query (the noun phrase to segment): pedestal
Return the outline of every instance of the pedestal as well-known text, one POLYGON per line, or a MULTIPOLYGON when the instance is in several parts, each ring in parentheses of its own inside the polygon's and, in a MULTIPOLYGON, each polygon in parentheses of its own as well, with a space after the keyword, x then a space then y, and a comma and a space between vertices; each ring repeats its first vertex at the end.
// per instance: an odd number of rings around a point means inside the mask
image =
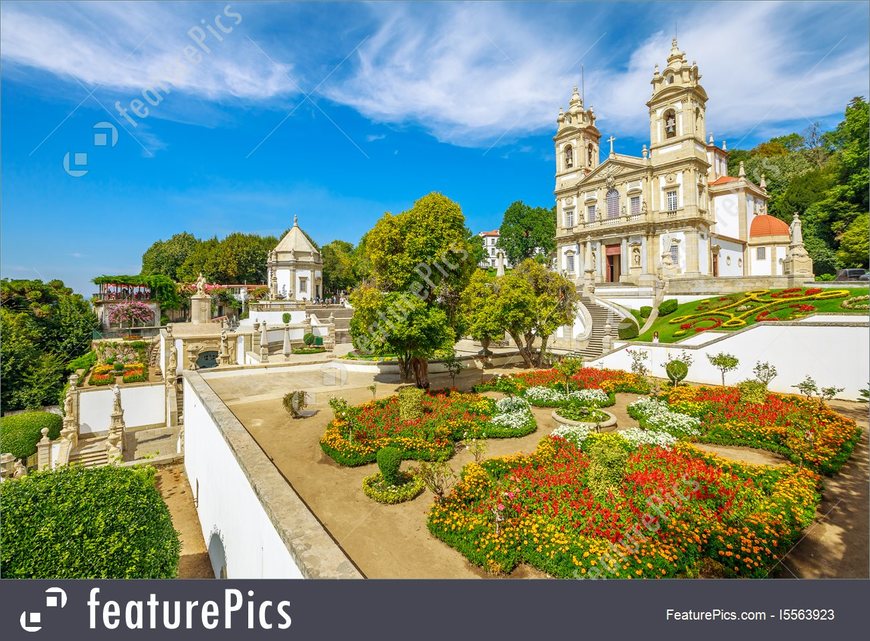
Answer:
POLYGON ((205 294, 199 295, 198 294, 191 297, 191 322, 197 324, 208 323, 211 319, 211 297, 205 294))

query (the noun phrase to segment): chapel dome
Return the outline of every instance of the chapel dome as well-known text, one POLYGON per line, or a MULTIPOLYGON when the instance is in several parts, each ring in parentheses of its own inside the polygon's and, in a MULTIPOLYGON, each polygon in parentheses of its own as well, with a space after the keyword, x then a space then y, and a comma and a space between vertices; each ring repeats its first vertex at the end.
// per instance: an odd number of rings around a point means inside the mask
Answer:
POLYGON ((756 238, 770 236, 784 236, 788 237, 790 233, 789 226, 781 220, 770 215, 764 214, 755 217, 751 223, 749 233, 749 238, 756 238))

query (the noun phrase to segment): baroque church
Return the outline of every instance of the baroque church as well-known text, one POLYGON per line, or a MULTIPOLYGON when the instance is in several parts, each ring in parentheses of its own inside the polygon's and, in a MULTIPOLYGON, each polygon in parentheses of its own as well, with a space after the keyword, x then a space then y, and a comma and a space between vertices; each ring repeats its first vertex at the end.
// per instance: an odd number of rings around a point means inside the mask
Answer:
POLYGON ((726 143, 715 144, 712 135, 707 139, 705 110, 708 97, 700 83, 701 75, 696 63, 689 64, 674 38, 664 71, 655 66, 649 109, 650 142, 639 157, 614 152, 613 137, 608 138, 609 154, 604 162, 599 162, 600 135, 592 108, 586 108, 576 86, 566 112, 560 109, 554 141, 556 154, 557 248, 558 269, 577 282, 651 285, 656 279, 793 275, 813 272, 802 244, 798 216, 790 226, 767 213, 768 196, 763 175, 759 185, 747 179, 741 165, 737 177, 729 176, 726 143))

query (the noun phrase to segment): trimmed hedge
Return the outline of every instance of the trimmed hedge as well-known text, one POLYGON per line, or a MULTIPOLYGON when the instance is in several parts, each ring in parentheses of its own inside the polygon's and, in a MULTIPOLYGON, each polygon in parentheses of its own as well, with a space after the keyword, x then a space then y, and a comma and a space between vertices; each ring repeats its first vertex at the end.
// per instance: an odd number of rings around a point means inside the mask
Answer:
POLYGON ((676 299, 669 299, 662 302, 659 306, 659 316, 666 316, 676 311, 678 307, 678 303, 676 299))
POLYGON ((49 427, 49 439, 55 439, 59 436, 63 421, 62 416, 41 410, 6 416, 0 418, 0 453, 11 453, 17 458, 25 458, 37 452, 37 444, 41 438, 41 428, 49 427))
POLYGON ((0 560, 5 578, 95 579, 100 578, 172 578, 176 575, 180 549, 178 534, 173 527, 169 511, 155 485, 153 467, 125 468, 110 466, 89 469, 73 466, 51 471, 39 472, 0 484, 0 508, 3 514, 0 560))
POLYGON ((618 326, 618 337, 622 340, 627 340, 635 338, 639 335, 639 329, 637 325, 629 321, 627 321, 618 326))
POLYGON ((640 315, 640 317, 645 319, 649 317, 651 315, 652 311, 652 307, 650 306, 641 306, 639 311, 640 315))

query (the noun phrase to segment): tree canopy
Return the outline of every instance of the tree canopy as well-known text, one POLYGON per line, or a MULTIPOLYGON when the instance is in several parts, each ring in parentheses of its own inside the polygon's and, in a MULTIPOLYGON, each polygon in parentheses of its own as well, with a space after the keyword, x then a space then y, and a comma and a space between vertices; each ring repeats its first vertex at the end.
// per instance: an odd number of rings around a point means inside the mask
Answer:
POLYGON ((359 284, 367 272, 360 257, 361 250, 354 247, 352 243, 340 240, 335 240, 322 246, 321 251, 323 262, 323 277, 324 291, 328 293, 335 293, 341 291, 348 291, 359 284))
POLYGON ((847 106, 844 119, 834 130, 822 133, 818 125, 813 125, 801 134, 795 133, 774 138, 749 150, 732 150, 729 155, 729 174, 737 175, 740 161, 744 162, 747 177, 758 183, 764 174, 769 196, 769 213, 789 223, 795 211, 802 215, 805 245, 814 262, 816 274, 831 274, 842 268, 868 266, 868 182, 870 159, 868 155, 868 134, 870 127, 867 101, 857 96, 847 106))
POLYGON ((520 201, 516 201, 509 206, 503 216, 503 221, 499 231, 500 235, 498 245, 504 252, 511 264, 516 265, 526 259, 540 256, 545 258, 550 256, 555 249, 556 223, 556 215, 555 208, 532 207, 520 201))
POLYGON ((441 194, 432 193, 417 200, 411 209, 396 215, 386 213, 364 237, 361 245, 364 261, 370 265, 369 281, 350 296, 355 311, 350 330, 354 344, 365 351, 396 353, 406 378, 412 369, 418 386, 428 387, 428 361, 437 350, 450 347, 458 335, 458 309, 461 295, 482 256, 482 246, 465 225, 465 219, 460 206, 441 194))
POLYGON ((0 345, 0 378, 2 385, 0 396, 3 411, 27 408, 35 408, 55 403, 63 385, 66 363, 89 350, 93 330, 97 328, 97 318, 85 299, 57 279, 45 283, 40 280, 4 280, 0 281, 0 329, 3 339, 0 345))

